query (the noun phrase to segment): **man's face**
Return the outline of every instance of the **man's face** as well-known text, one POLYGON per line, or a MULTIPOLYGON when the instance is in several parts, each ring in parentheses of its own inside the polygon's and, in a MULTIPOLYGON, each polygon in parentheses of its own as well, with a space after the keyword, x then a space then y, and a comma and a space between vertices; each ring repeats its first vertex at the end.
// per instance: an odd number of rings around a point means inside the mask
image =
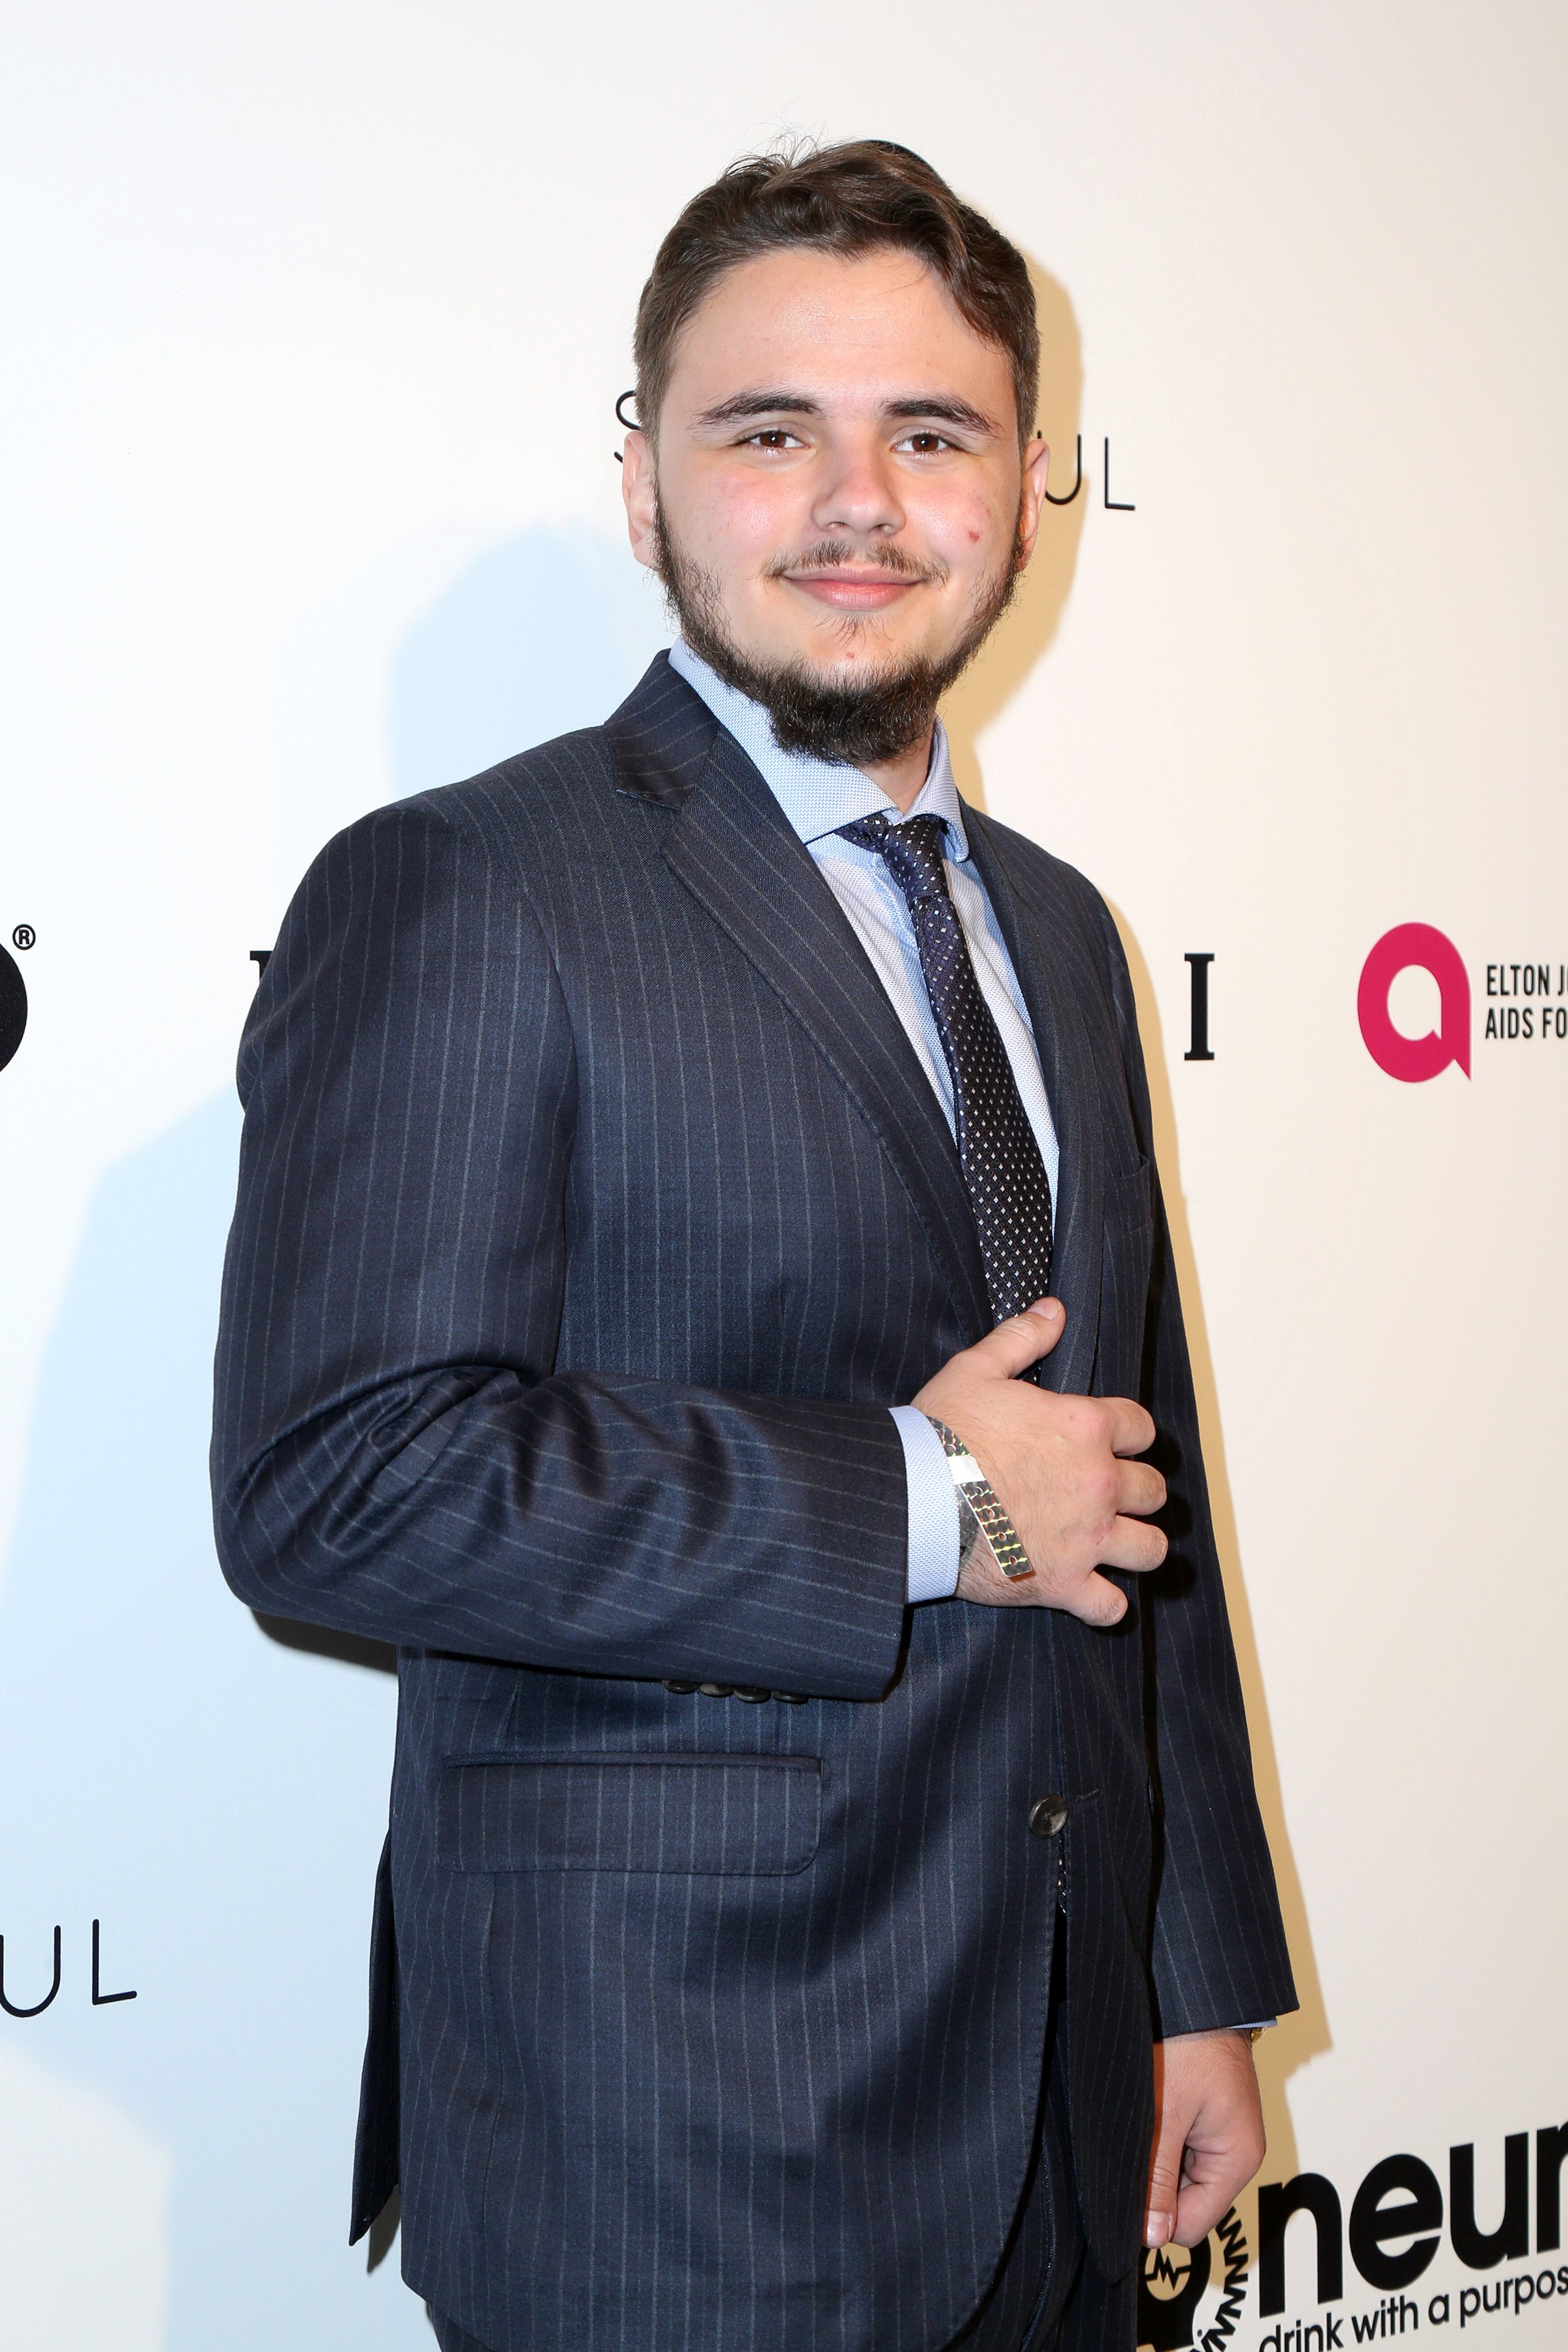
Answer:
POLYGON ((745 686, 783 677, 847 709, 900 679, 924 680, 939 692, 996 617, 1018 565, 1032 552, 1045 483, 1045 445, 1032 440, 1020 455, 1012 372, 1005 353, 973 332, 918 256, 886 248, 847 260, 807 250, 779 251, 736 267, 710 292, 682 331, 658 426, 657 452, 640 433, 628 437, 623 475, 635 552, 668 579, 690 640, 745 686))

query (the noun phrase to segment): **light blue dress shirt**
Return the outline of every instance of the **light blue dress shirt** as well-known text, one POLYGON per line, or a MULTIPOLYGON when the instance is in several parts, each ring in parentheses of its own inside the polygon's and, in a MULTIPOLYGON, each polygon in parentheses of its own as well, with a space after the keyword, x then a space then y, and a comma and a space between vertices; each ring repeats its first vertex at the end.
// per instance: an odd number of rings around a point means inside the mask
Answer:
MULTIPOLYGON (((752 761, 829 886, 866 951, 953 1129, 952 1084, 929 999, 908 903, 880 855, 842 839, 837 828, 875 812, 902 823, 894 803, 858 768, 780 750, 765 709, 724 682, 679 640, 670 650, 670 664, 703 699, 752 761)), ((1030 1024, 1019 985, 987 894, 969 854, 960 798, 952 778, 945 731, 937 721, 926 782, 907 815, 934 815, 946 826, 946 871, 952 897, 983 994, 995 1020, 1056 1199, 1058 1190, 1059 1151, 1030 1024)), ((908 1593, 910 1602, 952 1598, 958 1580, 958 1499, 941 1441, 926 1417, 910 1405, 890 1408, 904 1447, 909 1502, 908 1593)))

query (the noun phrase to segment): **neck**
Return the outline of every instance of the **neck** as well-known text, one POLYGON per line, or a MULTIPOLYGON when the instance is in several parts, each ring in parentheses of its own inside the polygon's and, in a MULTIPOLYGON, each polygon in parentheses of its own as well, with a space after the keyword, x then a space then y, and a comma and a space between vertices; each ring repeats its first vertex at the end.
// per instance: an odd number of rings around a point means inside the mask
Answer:
POLYGON ((885 761, 857 763, 896 805, 901 814, 908 813, 926 782, 931 761, 934 722, 913 745, 885 761))

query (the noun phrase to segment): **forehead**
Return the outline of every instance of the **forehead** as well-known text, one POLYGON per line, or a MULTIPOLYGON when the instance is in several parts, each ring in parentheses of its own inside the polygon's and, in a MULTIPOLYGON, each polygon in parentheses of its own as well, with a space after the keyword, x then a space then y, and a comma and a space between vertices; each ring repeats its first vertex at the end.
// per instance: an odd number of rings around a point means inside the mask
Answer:
POLYGON ((811 393, 826 404, 876 405, 884 398, 942 391, 954 392, 994 415, 1005 415, 1012 405, 1012 375, 1006 354, 971 328, 933 271, 914 252, 883 247, 852 258, 793 247, 761 256, 735 266, 710 289, 680 331, 667 394, 667 407, 695 412, 745 388, 767 386, 811 393))

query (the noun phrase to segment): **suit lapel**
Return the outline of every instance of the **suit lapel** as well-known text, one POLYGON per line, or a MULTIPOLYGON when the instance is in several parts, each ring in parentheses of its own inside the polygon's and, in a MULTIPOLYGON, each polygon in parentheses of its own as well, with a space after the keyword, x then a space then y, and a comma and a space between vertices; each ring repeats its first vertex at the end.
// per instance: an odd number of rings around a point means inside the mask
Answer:
POLYGON ((962 1328, 978 1338, 992 1321, 973 1214, 952 1138, 930 1082, 847 918, 758 771, 710 710, 661 656, 609 726, 620 789, 672 810, 662 850, 672 873, 773 988, 850 1094, 892 1163, 942 1265, 962 1328))
POLYGON ((1097 1079, 1088 1027, 1079 997, 1078 922, 1068 905, 1054 907, 1016 888, 1000 860, 985 818, 965 805, 964 821, 972 859, 981 874, 1019 981, 1031 1021, 1060 1150, 1060 1165, 1054 1216, 1052 1291, 1062 1302, 1068 1317, 1062 1340, 1045 1366, 1046 1386, 1062 1392, 1088 1393, 1093 1374, 1099 1326, 1105 1173, 1097 1079))

